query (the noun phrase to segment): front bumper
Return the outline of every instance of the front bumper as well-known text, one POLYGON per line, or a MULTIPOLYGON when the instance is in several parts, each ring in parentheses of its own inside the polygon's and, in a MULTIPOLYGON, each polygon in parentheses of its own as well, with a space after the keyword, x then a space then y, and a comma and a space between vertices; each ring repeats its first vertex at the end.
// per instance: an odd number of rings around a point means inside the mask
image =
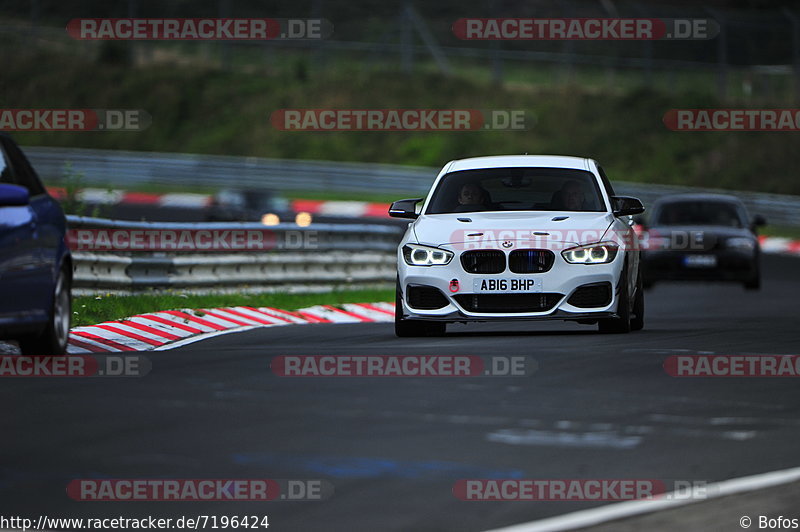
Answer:
POLYGON ((557 252, 554 263, 549 271, 541 273, 517 274, 507 271, 496 274, 472 274, 464 271, 457 254, 447 266, 410 266, 398 255, 398 274, 402 295, 403 318, 409 319, 453 322, 527 320, 589 320, 616 316, 618 301, 617 290, 625 259, 625 253, 621 250, 612 262, 605 264, 584 265, 567 263, 557 252), (512 278, 529 279, 535 278, 541 282, 541 294, 554 294, 555 303, 548 309, 539 311, 500 311, 484 312, 467 310, 455 296, 483 294, 474 290, 473 283, 475 279, 494 279, 512 278), (567 302, 579 287, 597 283, 610 283, 611 291, 610 301, 603 306, 588 308, 577 307, 567 302), (436 309, 422 309, 409 306, 406 295, 410 285, 426 286, 438 289, 446 300, 447 305, 436 309), (454 293, 450 287, 453 280, 458 281, 458 290, 454 293))
POLYGON ((755 276, 758 272, 758 253, 753 251, 723 250, 688 252, 668 250, 658 251, 646 251, 642 253, 644 279, 648 282, 663 280, 747 281, 755 276), (716 257, 716 265, 708 267, 694 267, 687 265, 687 257, 703 255, 716 257))

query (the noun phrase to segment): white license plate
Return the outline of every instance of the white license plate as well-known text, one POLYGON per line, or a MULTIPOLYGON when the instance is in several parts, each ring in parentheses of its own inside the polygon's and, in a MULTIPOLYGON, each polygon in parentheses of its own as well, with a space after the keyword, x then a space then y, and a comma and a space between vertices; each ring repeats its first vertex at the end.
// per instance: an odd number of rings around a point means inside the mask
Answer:
POLYGON ((487 293, 534 293, 543 291, 542 283, 542 279, 538 278, 476 278, 473 283, 473 291, 487 293))
POLYGON ((684 257, 684 265, 689 268, 713 268, 717 266, 717 257, 714 255, 688 255, 684 257))

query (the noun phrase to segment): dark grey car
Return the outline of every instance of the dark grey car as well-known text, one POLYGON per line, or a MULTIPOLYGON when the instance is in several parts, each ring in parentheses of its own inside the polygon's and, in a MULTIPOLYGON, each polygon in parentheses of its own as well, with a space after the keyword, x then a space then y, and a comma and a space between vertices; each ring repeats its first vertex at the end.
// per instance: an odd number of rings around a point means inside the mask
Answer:
POLYGON ((766 223, 762 216, 751 217, 741 200, 734 196, 718 194, 679 194, 662 197, 651 207, 649 220, 644 223, 642 260, 645 286, 652 286, 655 282, 665 280, 695 280, 741 282, 747 289, 756 290, 760 289, 760 247, 757 235, 757 227, 766 223))

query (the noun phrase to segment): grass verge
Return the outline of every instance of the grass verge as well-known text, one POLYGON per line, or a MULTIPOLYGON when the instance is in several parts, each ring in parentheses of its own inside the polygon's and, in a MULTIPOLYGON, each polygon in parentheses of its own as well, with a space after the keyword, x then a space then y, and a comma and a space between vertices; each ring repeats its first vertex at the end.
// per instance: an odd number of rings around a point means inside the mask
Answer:
MULTIPOLYGON (((129 65, 123 62, 105 62, 74 54, 21 48, 4 63, 4 92, 14 95, 15 107, 77 108, 144 109, 154 118, 152 124, 142 133, 104 131, 86 135, 68 135, 54 131, 14 133, 21 145, 133 150, 416 165, 438 168, 446 161, 479 155, 542 153, 589 156, 602 162, 611 180, 702 186, 725 189, 800 194, 800 183, 794 175, 800 161, 794 134, 782 132, 677 132, 666 128, 662 118, 669 109, 695 109, 727 107, 731 104, 705 92, 674 90, 675 84, 623 90, 590 90, 578 83, 567 84, 539 83, 492 85, 467 77, 418 72, 399 81, 396 71, 345 72, 325 69, 300 69, 291 74, 174 64, 129 65), (277 109, 474 109, 523 111, 530 122, 529 130, 421 131, 285 131, 273 126, 269 119, 277 109), (87 89, 86 79, 103 91, 87 89)), ((769 106, 767 102, 747 102, 747 106, 769 106)))
POLYGON ((144 313, 166 310, 188 308, 192 309, 237 306, 271 307, 289 310, 293 310, 319 304, 338 305, 344 303, 394 301, 394 289, 382 290, 370 289, 366 290, 343 291, 324 293, 306 293, 298 294, 276 293, 252 294, 217 294, 201 295, 174 293, 158 294, 89 296, 80 296, 73 298, 73 314, 72 327, 94 325, 105 321, 116 320, 144 313))
POLYGON ((800 226, 790 226, 768 225, 759 230, 759 234, 767 236, 788 238, 800 240, 800 226))

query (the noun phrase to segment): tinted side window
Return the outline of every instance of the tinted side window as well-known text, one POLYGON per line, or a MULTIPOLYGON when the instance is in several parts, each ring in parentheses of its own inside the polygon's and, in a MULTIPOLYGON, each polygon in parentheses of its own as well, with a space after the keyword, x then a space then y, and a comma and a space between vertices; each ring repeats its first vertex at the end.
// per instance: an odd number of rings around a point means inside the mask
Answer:
POLYGON ((599 174, 603 183, 605 189, 609 197, 616 195, 612 186, 602 167, 599 165, 597 165, 599 174))
POLYGON ((2 144, 0 144, 0 183, 7 184, 13 184, 15 185, 20 184, 12 167, 9 157, 7 156, 2 144))
POLYGON ((18 184, 26 187, 32 196, 44 193, 45 191, 35 172, 30 165, 27 159, 18 147, 11 141, 7 139, 3 139, 3 147, 14 170, 18 184))

